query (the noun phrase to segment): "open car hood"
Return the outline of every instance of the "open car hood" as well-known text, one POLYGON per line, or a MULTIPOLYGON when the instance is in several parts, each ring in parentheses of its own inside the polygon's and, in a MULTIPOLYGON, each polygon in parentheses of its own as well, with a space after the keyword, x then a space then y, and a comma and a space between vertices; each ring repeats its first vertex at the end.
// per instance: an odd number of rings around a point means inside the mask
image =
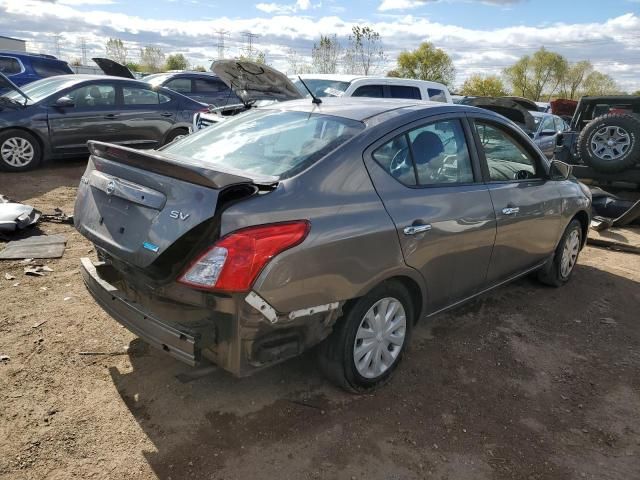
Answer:
POLYGON ((131 79, 135 79, 135 77, 131 71, 125 66, 119 63, 107 58, 96 57, 91 59, 103 70, 106 75, 127 78, 131 79))
POLYGON ((211 69, 246 105, 259 100, 270 100, 283 101, 301 99, 301 94, 285 74, 266 65, 246 60, 220 60, 212 62, 211 69))
POLYGON ((0 93, 6 89, 10 90, 15 91, 25 98, 25 100, 30 100, 30 98, 16 85, 7 77, 0 71, 0 93))
MULTIPOLYGON (((502 115, 517 124, 527 132, 535 132, 537 127, 533 116, 530 112, 524 105, 530 102, 535 107, 535 104, 526 99, 521 99, 518 97, 498 97, 473 97, 465 98, 461 103, 467 105, 474 106, 492 111, 502 115)), ((532 110, 537 111, 537 107, 532 110)))

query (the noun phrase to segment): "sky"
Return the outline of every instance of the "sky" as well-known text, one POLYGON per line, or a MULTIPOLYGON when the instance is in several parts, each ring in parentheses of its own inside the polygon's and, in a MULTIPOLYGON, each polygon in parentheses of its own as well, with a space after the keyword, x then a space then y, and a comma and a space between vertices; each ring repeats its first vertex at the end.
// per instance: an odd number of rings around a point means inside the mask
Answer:
POLYGON ((435 0, 264 0, 256 2, 235 0, 0 0, 0 34, 27 40, 27 50, 57 54, 67 60, 82 57, 81 44, 86 44, 87 57, 104 55, 105 41, 112 36, 122 39, 129 49, 131 60, 137 60, 141 46, 150 45, 161 47, 165 54, 182 53, 195 65, 209 66, 212 60, 218 58, 220 38, 224 38, 224 57, 238 56, 247 46, 246 32, 253 33, 253 46, 266 54, 267 63, 285 72, 289 69, 288 57, 293 49, 300 57, 308 57, 321 34, 335 34, 346 45, 352 25, 368 25, 380 33, 387 60, 376 73, 382 74, 393 67, 398 52, 416 48, 422 41, 429 41, 450 54, 456 68, 456 84, 460 85, 469 75, 499 73, 523 55, 531 53, 541 47, 563 54, 570 62, 590 60, 597 69, 611 75, 624 91, 640 90, 640 0, 435 0))

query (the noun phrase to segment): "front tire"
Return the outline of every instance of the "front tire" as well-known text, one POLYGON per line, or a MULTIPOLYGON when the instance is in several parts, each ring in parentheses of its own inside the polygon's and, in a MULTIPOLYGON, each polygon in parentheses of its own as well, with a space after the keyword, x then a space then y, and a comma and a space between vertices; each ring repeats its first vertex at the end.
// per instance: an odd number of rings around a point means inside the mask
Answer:
POLYGON ((555 287, 559 287, 568 282, 577 262, 582 245, 582 225, 577 219, 573 219, 567 227, 556 249, 551 263, 542 268, 538 273, 538 280, 543 283, 555 287))
POLYGON ((188 130, 180 128, 178 128, 169 133, 167 137, 164 145, 167 145, 175 141, 185 137, 189 134, 188 130))
POLYGON ((343 317, 338 320, 331 335, 320 345, 319 352, 321 369, 332 382, 349 392, 362 393, 372 391, 387 382, 398 365, 409 341, 415 317, 413 304, 406 288, 400 282, 390 281, 380 285, 348 307, 343 317))
POLYGON ((0 169, 7 171, 12 171, 17 172, 29 170, 37 167, 40 163, 42 159, 42 150, 38 141, 35 136, 28 132, 21 130, 12 129, 0 132, 0 169))

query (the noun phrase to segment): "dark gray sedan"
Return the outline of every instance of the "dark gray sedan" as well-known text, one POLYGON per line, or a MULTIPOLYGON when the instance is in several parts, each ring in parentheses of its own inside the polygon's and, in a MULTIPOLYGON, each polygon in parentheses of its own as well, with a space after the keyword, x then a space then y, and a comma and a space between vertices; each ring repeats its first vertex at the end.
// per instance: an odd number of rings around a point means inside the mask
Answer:
POLYGON ((388 379, 400 361, 416 322, 455 306, 525 274, 536 272, 541 282, 558 287, 568 281, 584 244, 590 219, 590 192, 570 176, 570 167, 558 161, 549 161, 522 130, 498 114, 473 107, 399 100, 325 99, 318 106, 307 100, 285 102, 244 113, 150 153, 98 142, 90 142, 91 156, 79 188, 75 211, 76 228, 95 244, 100 263, 82 259, 82 274, 88 289, 105 310, 142 339, 192 366, 208 360, 240 377, 282 361, 318 344, 322 368, 335 383, 354 392, 371 390, 388 379))
POLYGON ((87 140, 104 141, 139 148, 156 148, 187 134, 195 112, 208 110, 207 106, 165 88, 154 88, 144 82, 113 77, 84 75, 65 75, 51 77, 31 83, 19 89, 0 76, 0 82, 11 89, 0 96, 0 169, 12 171, 20 171, 37 167, 42 160, 87 154, 87 140))

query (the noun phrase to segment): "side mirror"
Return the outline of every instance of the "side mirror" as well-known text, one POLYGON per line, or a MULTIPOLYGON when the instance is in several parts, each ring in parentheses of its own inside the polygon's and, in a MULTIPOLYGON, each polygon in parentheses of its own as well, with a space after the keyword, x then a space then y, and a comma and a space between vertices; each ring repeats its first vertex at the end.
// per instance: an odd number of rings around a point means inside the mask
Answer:
POLYGON ((64 108, 72 107, 76 106, 74 100, 67 96, 63 96, 63 97, 58 98, 54 104, 55 107, 60 108, 64 108))
POLYGON ((558 160, 552 160, 550 164, 549 175, 552 180, 556 180, 560 181, 563 180, 567 180, 570 176, 572 172, 572 166, 566 163, 562 162, 558 160))
POLYGON ((540 132, 540 136, 542 137, 551 136, 555 135, 557 133, 555 130, 549 129, 545 129, 540 132))

